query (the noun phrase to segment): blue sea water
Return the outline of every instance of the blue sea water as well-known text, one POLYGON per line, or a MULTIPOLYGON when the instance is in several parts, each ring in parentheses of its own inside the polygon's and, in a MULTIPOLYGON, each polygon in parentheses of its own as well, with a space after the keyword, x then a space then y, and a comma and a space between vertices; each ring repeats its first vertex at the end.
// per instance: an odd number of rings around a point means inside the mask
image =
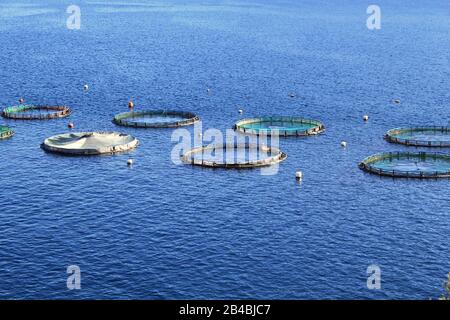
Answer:
POLYGON ((4 1, 0 2, 0 105, 7 107, 23 96, 29 104, 69 105, 74 111, 68 120, 21 122, 1 119, 0 124, 11 126, 17 133, 12 139, 0 141, 0 299, 185 299, 206 298, 319 299, 436 299, 443 293, 442 283, 450 269, 450 221, 449 180, 418 181, 382 178, 359 171, 357 163, 368 155, 384 151, 405 151, 409 148, 384 142, 383 133, 394 127, 449 124, 450 76, 450 5, 449 1, 377 2, 382 11, 382 30, 367 30, 367 1, 239 1, 96 1, 76 1, 81 9, 81 30, 66 29, 67 7, 72 1, 4 1), (172 130, 151 130, 116 127, 110 120, 117 113, 126 111, 129 98, 140 108, 195 111, 203 120, 203 128, 229 129, 240 118, 267 115, 294 115, 323 121, 328 128, 325 134, 308 138, 281 140, 281 149, 289 155, 276 175, 265 176, 258 170, 243 171, 213 170, 173 164, 170 159, 172 130), (68 121, 74 122, 76 131, 115 130, 135 135, 142 142, 138 149, 125 155, 74 158, 47 154, 38 147, 46 137, 66 132, 68 121), (66 267, 77 264, 82 272, 81 290, 68 291, 66 267), (368 290, 366 267, 374 264, 381 267, 382 289, 368 290), (305 178, 299 184, 295 179, 295 171, 302 170, 305 178), (130 169, 125 163, 130 157, 136 162, 130 169), (367 124, 361 119, 366 113, 371 117, 367 124), (342 140, 349 142, 346 149, 339 147, 342 140), (91 90, 83 92, 83 84, 88 83, 91 90), (391 103, 392 99, 401 99, 400 105, 391 103))

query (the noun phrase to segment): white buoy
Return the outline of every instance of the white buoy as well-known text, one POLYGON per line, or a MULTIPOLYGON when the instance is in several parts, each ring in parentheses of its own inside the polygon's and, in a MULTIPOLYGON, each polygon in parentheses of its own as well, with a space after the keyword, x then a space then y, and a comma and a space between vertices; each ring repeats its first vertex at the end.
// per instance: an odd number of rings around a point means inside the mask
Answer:
POLYGON ((133 160, 131 159, 130 159, 127 161, 127 165, 130 166, 134 165, 133 164, 133 160))
POLYGON ((343 141, 342 140, 341 145, 344 149, 345 148, 347 147, 347 142, 343 141))
POLYGON ((84 86, 84 90, 87 91, 89 90, 89 87, 86 83, 84 86))
POLYGON ((303 178, 303 174, 302 171, 297 171, 295 174, 297 180, 301 180, 303 178))
POLYGON ((368 115, 364 115, 363 118, 363 120, 367 122, 369 120, 369 116, 368 115))
POLYGON ((400 104, 401 100, 400 102, 400 99, 395 99, 392 101, 396 104, 400 104))
POLYGON ((68 123, 68 128, 71 129, 75 128, 74 127, 74 124, 71 122, 68 123))
POLYGON ((243 110, 241 109, 238 110, 239 114, 243 114, 243 110))

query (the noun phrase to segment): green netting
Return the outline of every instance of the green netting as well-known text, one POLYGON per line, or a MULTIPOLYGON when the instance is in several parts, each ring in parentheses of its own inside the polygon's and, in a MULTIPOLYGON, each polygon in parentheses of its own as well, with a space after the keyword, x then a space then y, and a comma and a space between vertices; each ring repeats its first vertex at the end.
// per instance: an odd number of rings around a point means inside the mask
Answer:
POLYGON ((270 136, 270 135, 277 134, 281 136, 302 136, 315 135, 324 132, 325 126, 319 121, 307 119, 291 117, 263 117, 261 118, 245 119, 237 122, 234 127, 235 130, 241 133, 258 135, 262 134, 270 136))
POLYGON ((422 152, 418 153, 398 152, 393 152, 389 153, 383 153, 374 155, 363 160, 359 165, 360 168, 368 172, 384 176, 414 178, 450 178, 450 155, 439 153, 426 153, 422 152))
POLYGON ((398 128, 390 130, 386 133, 385 138, 389 142, 402 144, 411 146, 434 147, 450 147, 450 127, 418 127, 416 128, 398 128))
POLYGON ((181 160, 185 163, 198 166, 217 168, 238 169, 243 169, 260 167, 273 165, 285 160, 288 156, 278 149, 273 147, 245 144, 228 143, 230 144, 223 144, 203 146, 194 148, 182 155, 181 160))
POLYGON ((114 117, 113 122, 118 125, 131 127, 144 128, 167 128, 184 126, 191 125, 200 120, 199 117, 194 114, 189 112, 175 111, 150 110, 148 111, 128 112, 119 114, 114 117))
POLYGON ((8 127, 4 126, 0 126, 0 139, 5 139, 10 137, 14 135, 14 132, 8 127))
POLYGON ((21 120, 42 120, 60 118, 66 117, 70 115, 71 111, 68 107, 62 106, 45 106, 23 105, 19 105, 6 108, 2 111, 2 116, 5 118, 21 120))

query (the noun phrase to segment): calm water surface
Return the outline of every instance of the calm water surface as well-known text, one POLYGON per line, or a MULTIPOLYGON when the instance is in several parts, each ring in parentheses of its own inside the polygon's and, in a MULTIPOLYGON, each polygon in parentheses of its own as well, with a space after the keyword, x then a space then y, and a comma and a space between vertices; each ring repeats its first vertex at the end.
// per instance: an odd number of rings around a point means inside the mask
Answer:
POLYGON ((82 11, 81 31, 66 29, 68 1, 3 1, 0 5, 0 105, 6 107, 23 95, 30 104, 69 105, 74 111, 68 120, 20 122, 1 119, 0 124, 13 127, 17 135, 0 143, 0 298, 75 298, 176 299, 188 298, 379 299, 436 299, 442 292, 442 282, 449 271, 450 181, 395 180, 366 174, 356 166, 365 156, 384 151, 406 151, 408 147, 386 143, 382 137, 389 128, 423 125, 448 125, 450 92, 450 5, 448 1, 415 1, 411 6, 378 0, 382 13, 382 30, 372 32, 366 28, 366 1, 339 1, 339 5, 323 1, 190 1, 78 2, 82 11), (293 115, 324 121, 327 133, 307 139, 281 139, 281 149, 289 155, 276 175, 264 176, 259 170, 229 171, 175 165, 170 160, 172 130, 151 130, 117 127, 110 121, 115 114, 126 111, 129 98, 140 108, 190 110, 203 118, 203 128, 229 129, 240 118, 267 115, 293 115), (128 154, 83 158, 66 157, 44 153, 39 146, 46 137, 67 132, 67 121, 74 122, 76 131, 115 130, 134 135, 142 141, 138 149, 128 154), (375 263, 382 269, 382 290, 372 292, 366 288, 366 268, 375 263), (82 290, 66 290, 66 267, 73 264, 81 266, 82 290), (303 170, 303 183, 296 183, 295 171, 303 170), (131 169, 125 163, 130 157, 136 162, 131 169), (342 140, 349 142, 346 149, 339 147, 342 140), (361 121, 364 114, 371 116, 369 122, 361 121), (91 87, 87 93, 82 89, 86 82, 91 87), (393 104, 391 99, 401 99, 401 104, 393 104))

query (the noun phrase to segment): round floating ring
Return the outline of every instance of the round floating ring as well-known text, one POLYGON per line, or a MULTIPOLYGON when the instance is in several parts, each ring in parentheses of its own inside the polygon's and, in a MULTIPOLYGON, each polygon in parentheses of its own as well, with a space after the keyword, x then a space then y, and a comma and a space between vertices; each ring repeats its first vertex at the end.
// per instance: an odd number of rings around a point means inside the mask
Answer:
POLYGON ((58 135, 46 139, 41 146, 45 151, 70 155, 91 155, 110 154, 132 150, 138 146, 139 142, 137 139, 132 136, 115 132, 82 132, 78 133, 70 133, 58 135))
POLYGON ((236 144, 230 143, 228 144, 212 145, 193 148, 181 156, 182 162, 193 165, 198 166, 217 168, 236 169, 244 169, 269 166, 282 162, 287 158, 287 155, 278 149, 273 147, 244 144, 236 144), (226 153, 233 152, 233 160, 229 161, 230 156, 226 153), (239 156, 238 152, 244 152, 244 159, 239 159, 243 155, 239 156), (260 159, 260 155, 261 151, 264 155, 264 158, 260 159), (207 157, 213 153, 216 154, 211 157, 207 157), (207 154, 206 159, 205 158, 205 153, 207 154), (196 157, 200 154, 200 158, 196 157), (245 158, 248 154, 248 159, 245 158))
POLYGON ((374 155, 365 159, 359 164, 359 168, 365 171, 383 176, 407 178, 418 178, 422 179, 433 178, 450 178, 450 155, 439 153, 422 153, 393 152, 391 153, 383 153, 374 155))
POLYGON ((291 117, 265 117, 263 118, 244 119, 237 122, 233 128, 237 131, 246 134, 260 135, 262 134, 270 136, 276 133, 280 136, 303 136, 316 135, 325 131, 325 127, 323 123, 319 121, 307 119, 291 117))
POLYGON ((123 126, 141 128, 171 128, 191 125, 200 120, 199 117, 192 113, 189 112, 153 110, 155 111, 148 111, 128 112, 119 114, 114 117, 113 122, 118 125, 123 126))
POLYGON ((49 119, 62 118, 66 117, 70 115, 71 111, 68 107, 64 106, 45 106, 23 105, 19 105, 6 108, 2 111, 2 116, 5 118, 20 120, 45 120, 49 119))
POLYGON ((410 146, 427 147, 450 147, 450 127, 418 127, 416 128, 397 128, 390 130, 386 133, 385 138, 388 142, 402 144, 410 146))
POLYGON ((13 131, 8 127, 4 126, 0 126, 0 140, 9 138, 13 136, 14 135, 14 131, 13 131))

